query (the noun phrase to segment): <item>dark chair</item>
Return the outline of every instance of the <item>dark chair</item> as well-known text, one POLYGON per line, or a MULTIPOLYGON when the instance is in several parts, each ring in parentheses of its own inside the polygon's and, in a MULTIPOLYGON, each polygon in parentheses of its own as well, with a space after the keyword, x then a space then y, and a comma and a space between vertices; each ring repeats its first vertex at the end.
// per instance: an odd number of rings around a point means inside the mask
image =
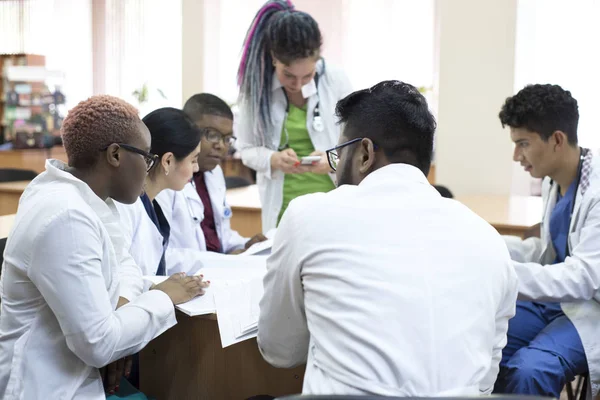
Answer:
POLYGON ((226 187, 227 189, 231 189, 245 187, 250 186, 252 183, 248 180, 245 178, 237 176, 226 176, 225 179, 226 187))
POLYGON ((587 393, 587 389, 589 377, 589 374, 585 374, 577 377, 574 382, 567 382, 566 387, 567 396, 568 400, 585 400, 587 393), (575 387, 573 389, 573 383, 575 383, 575 387))
POLYGON ((438 185, 434 185, 434 188, 439 192, 442 197, 447 198, 453 198, 453 194, 452 193, 449 189, 444 186, 438 185))
POLYGON ((18 169, 6 168, 2 168, 0 171, 0 182, 30 181, 34 179, 38 174, 34 171, 30 170, 18 169))
MULTIPOLYGON (((367 395, 363 396, 357 395, 290 395, 292 396, 279 397, 275 400, 381 400, 385 399, 392 400, 470 400, 481 399, 482 397, 478 396, 452 397, 392 397, 367 395)), ((554 398, 548 397, 521 395, 492 395, 483 397, 485 399, 498 400, 551 400, 554 398)))

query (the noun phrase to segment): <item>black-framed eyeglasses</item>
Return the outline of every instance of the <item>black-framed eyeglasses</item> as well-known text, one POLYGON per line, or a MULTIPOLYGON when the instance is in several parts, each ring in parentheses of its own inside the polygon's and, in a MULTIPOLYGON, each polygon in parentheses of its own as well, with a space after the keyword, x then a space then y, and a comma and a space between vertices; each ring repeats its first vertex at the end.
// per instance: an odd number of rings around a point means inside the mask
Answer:
MULTIPOLYGON (((358 142, 365 138, 356 138, 338 145, 326 151, 328 161, 330 166, 333 171, 336 171, 339 160, 338 150, 342 148, 358 142)), ((377 147, 374 143, 375 149, 377 147)))
MULTIPOLYGON (((159 157, 158 155, 150 153, 133 146, 127 144, 121 143, 114 143, 127 151, 135 153, 143 156, 147 167, 146 172, 150 171, 155 164, 159 157)), ((109 145, 102 149, 102 151, 106 151, 110 145, 109 145)))
POLYGON ((214 143, 218 143, 222 140, 226 146, 231 147, 235 142, 237 138, 231 134, 227 135, 223 134, 217 130, 212 128, 205 128, 205 136, 209 142, 214 143))

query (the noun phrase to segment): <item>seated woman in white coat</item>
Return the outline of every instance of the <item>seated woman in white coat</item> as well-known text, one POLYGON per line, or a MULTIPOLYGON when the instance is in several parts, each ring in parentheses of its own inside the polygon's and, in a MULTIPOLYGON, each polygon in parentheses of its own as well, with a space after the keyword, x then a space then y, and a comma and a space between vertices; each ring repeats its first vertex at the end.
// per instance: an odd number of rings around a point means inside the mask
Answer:
MULTIPOLYGON (((163 190, 181 191, 198 169, 198 158, 202 133, 181 110, 173 108, 162 108, 152 112, 142 119, 148 129, 152 138, 151 153, 157 155, 157 161, 149 171, 144 186, 144 192, 133 205, 118 205, 131 240, 130 253, 145 275, 166 275, 168 271, 166 250, 173 235, 177 229, 171 229, 169 220, 156 198, 163 190)), ((180 261, 189 266, 186 270, 193 272, 198 269, 196 257, 190 256, 180 261)))
POLYGON ((432 154, 435 123, 424 98, 413 86, 398 81, 388 81, 350 95, 336 104, 343 132, 338 144, 327 152, 331 167, 336 173, 338 188, 326 194, 310 194, 292 201, 279 226, 264 280, 264 296, 261 300, 257 342, 265 359, 274 366, 289 367, 307 362, 303 394, 365 394, 391 396, 460 396, 491 392, 498 372, 509 320, 515 313, 517 281, 506 246, 500 235, 488 224, 460 203, 443 197, 426 181, 432 154))
MULTIPOLYGON (((122 233, 119 215, 113 200, 132 204, 141 193, 147 171, 156 160, 150 152, 150 136, 135 108, 121 100, 110 96, 96 96, 80 103, 69 112, 62 126, 63 142, 69 161, 68 165, 56 160, 47 161, 46 170, 32 181, 22 195, 14 224, 7 241, 1 278, 0 347, 0 399, 106 399, 100 368, 141 350, 146 344, 176 323, 174 305, 187 301, 203 292, 203 282, 197 277, 173 276, 147 293, 142 293, 140 271, 126 250, 127 241, 122 233)), ((114 382, 107 393, 116 389, 114 382)))
MULTIPOLYGON (((204 133, 201 142, 201 149, 197 161, 199 170, 180 192, 169 190, 162 192, 157 198, 169 222, 173 226, 168 253, 170 258, 179 259, 178 255, 186 254, 186 249, 193 249, 218 253, 235 254, 242 252, 253 244, 266 240, 262 234, 258 234, 251 238, 244 237, 231 228, 230 221, 233 213, 227 203, 225 178, 220 164, 235 141, 233 134, 233 115, 229 106, 221 99, 211 94, 204 93, 192 96, 186 103, 183 110, 204 133)), ((182 264, 169 260, 169 268, 182 264)))

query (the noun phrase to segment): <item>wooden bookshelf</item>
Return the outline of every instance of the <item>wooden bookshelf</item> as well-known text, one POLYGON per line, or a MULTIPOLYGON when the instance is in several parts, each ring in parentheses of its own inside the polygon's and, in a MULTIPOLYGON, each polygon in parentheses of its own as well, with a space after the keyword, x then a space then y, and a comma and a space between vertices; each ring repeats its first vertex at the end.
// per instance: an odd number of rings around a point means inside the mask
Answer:
MULTIPOLYGON (((36 66, 45 67, 45 56, 30 54, 0 54, 0 145, 10 138, 8 138, 7 126, 5 119, 5 110, 7 106, 6 98, 6 94, 10 89, 7 85, 9 84, 5 74, 5 67, 10 66, 36 66)), ((43 83, 39 82, 32 82, 32 91, 39 91, 42 89, 43 83)), ((34 108, 39 106, 32 105, 30 107, 34 108)))

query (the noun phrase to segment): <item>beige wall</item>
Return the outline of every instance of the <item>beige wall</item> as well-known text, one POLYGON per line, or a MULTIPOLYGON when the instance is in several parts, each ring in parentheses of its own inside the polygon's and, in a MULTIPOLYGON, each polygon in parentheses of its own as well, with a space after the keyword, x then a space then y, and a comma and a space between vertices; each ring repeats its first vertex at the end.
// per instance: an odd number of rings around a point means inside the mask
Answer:
POLYGON ((312 16, 318 23, 323 36, 323 51, 326 56, 328 61, 338 65, 343 58, 343 48, 339 44, 343 42, 344 23, 345 19, 342 15, 347 8, 345 5, 346 0, 294 0, 293 2, 297 10, 306 12, 312 16))
POLYGON ((203 88, 204 66, 203 62, 204 52, 204 31, 203 29, 205 17, 205 0, 182 0, 182 106, 187 99, 196 93, 202 92, 203 88))
POLYGON ((438 80, 437 88, 438 106, 438 128, 435 155, 437 182, 447 186, 456 194, 510 194, 513 171, 512 158, 512 147, 508 131, 502 129, 497 116, 504 99, 513 94, 514 78, 515 43, 517 0, 437 0, 438 80))

